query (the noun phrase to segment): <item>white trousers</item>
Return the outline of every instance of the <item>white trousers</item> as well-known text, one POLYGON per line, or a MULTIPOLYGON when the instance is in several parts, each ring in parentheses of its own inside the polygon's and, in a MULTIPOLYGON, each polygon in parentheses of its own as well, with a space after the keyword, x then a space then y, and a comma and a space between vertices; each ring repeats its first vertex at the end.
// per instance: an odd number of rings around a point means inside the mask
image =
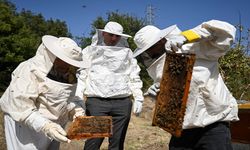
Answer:
POLYGON ((5 114, 4 117, 5 133, 7 148, 9 150, 54 150, 58 150, 60 145, 59 146, 59 142, 53 140, 52 142, 48 137, 46 137, 44 133, 39 132, 39 133, 31 129, 27 126, 21 123, 14 121, 9 115, 5 114))

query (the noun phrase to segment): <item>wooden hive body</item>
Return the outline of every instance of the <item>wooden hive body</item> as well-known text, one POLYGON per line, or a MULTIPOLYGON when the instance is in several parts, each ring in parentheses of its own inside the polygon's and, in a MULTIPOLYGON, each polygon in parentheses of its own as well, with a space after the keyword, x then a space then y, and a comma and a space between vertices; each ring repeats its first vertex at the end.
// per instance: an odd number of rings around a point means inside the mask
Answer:
POLYGON ((239 115, 240 120, 236 122, 231 122, 230 128, 231 132, 232 141, 235 142, 247 144, 250 144, 250 103, 247 103, 243 104, 239 104, 238 117, 239 115))

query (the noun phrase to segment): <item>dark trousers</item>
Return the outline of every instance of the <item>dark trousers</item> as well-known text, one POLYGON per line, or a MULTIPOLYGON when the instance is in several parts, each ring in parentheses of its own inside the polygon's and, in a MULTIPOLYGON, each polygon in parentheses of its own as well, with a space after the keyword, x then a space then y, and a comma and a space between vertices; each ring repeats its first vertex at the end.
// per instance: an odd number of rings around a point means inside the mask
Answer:
MULTIPOLYGON (((86 102, 86 114, 89 116, 112 116, 113 129, 113 133, 112 137, 109 138, 109 144, 108 149, 111 150, 123 150, 124 148, 124 142, 127 130, 131 115, 132 102, 130 98, 129 97, 123 98, 116 98, 118 99, 112 98, 96 98, 92 97, 94 98, 88 98, 86 102)), ((103 142, 104 138, 94 138, 92 139, 87 139, 85 143, 84 150, 98 150, 103 142)))
POLYGON ((203 128, 199 128, 189 129, 183 130, 182 135, 182 136, 178 138, 176 137, 172 137, 170 141, 169 148, 169 150, 232 150, 231 136, 229 127, 229 123, 225 122, 218 122, 207 126, 203 128))

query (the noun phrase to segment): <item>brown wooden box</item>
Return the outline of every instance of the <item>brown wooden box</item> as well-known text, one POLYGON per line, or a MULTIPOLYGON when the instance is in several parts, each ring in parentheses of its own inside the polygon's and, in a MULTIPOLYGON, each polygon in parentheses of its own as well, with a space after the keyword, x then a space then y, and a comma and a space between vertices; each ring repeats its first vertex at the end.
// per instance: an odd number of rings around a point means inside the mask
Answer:
POLYGON ((231 122, 230 126, 232 141, 235 142, 247 144, 250 144, 250 103, 245 103, 247 104, 239 104, 239 110, 238 114, 240 119, 240 121, 235 122, 231 122))
POLYGON ((193 67, 195 60, 195 54, 190 54, 170 53, 166 53, 166 58, 164 67, 163 74, 160 86, 160 91, 158 95, 157 95, 155 108, 152 125, 156 125, 175 136, 178 137, 181 135, 182 129, 182 125, 185 113, 186 106, 186 102, 188 97, 189 90, 193 67))
POLYGON ((93 138, 110 137, 112 134, 112 117, 110 116, 80 116, 82 117, 77 117, 70 125, 67 132, 67 137, 70 139, 77 139, 77 140, 85 138, 93 138))

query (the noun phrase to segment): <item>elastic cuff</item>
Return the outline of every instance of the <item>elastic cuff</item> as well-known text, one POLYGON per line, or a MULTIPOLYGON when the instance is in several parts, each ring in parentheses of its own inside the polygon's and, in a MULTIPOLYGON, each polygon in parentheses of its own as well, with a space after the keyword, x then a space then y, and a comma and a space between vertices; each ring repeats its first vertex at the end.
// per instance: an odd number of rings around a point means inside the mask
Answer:
POLYGON ((187 42, 194 42, 200 39, 201 37, 193 31, 192 30, 189 30, 181 32, 182 35, 186 37, 185 38, 189 41, 187 42))
POLYGON ((135 101, 142 102, 145 100, 143 99, 135 99, 135 101))
POLYGON ((27 119, 25 119, 25 124, 31 128, 38 132, 41 131, 42 127, 46 124, 45 123, 49 121, 49 120, 41 116, 39 112, 34 112, 30 115, 29 115, 27 119))

